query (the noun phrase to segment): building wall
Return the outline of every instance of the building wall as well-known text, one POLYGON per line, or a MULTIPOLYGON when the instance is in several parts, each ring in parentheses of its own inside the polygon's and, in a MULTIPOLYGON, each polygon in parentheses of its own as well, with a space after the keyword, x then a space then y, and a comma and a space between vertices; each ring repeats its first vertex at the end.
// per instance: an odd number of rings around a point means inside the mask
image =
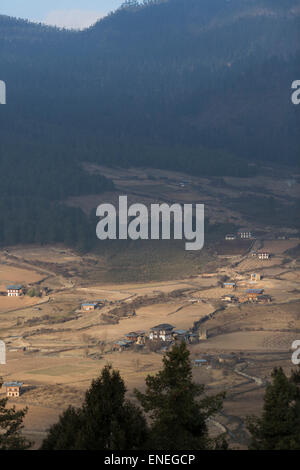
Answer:
POLYGON ((8 291, 8 296, 19 296, 21 295, 21 291, 8 291))
POLYGON ((20 395, 20 391, 18 387, 10 387, 8 388, 7 389, 7 397, 19 397, 20 395))

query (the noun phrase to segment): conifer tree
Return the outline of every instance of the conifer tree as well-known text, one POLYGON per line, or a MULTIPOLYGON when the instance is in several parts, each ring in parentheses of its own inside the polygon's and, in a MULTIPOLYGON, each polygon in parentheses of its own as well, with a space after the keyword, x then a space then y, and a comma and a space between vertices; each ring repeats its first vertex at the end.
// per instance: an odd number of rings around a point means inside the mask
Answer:
POLYGON ((251 435, 249 449, 254 450, 300 450, 300 369, 297 371, 292 371, 291 376, 287 377, 282 368, 275 368, 272 373, 272 381, 267 387, 264 398, 264 405, 261 417, 248 417, 247 422, 247 427, 251 435))
POLYGON ((83 417, 80 409, 77 409, 71 406, 69 406, 63 413, 60 417, 58 423, 54 424, 50 429, 46 438, 42 443, 41 450, 80 450, 80 445, 79 440, 82 424, 83 426, 83 417))
POLYGON ((113 370, 111 366, 106 366, 102 371, 100 377, 92 382, 91 388, 87 391, 83 405, 80 409, 69 408, 60 418, 59 422, 50 428, 49 433, 42 446, 43 450, 75 450, 131 450, 142 449, 147 436, 147 427, 145 419, 140 409, 125 398, 126 387, 118 371, 113 370))
POLYGON ((204 386, 193 382, 190 354, 184 342, 174 345, 170 352, 166 354, 163 360, 163 369, 154 376, 148 376, 146 380, 146 392, 142 393, 136 390, 135 393, 145 412, 149 415, 152 420, 148 445, 150 449, 161 450, 195 450, 221 448, 226 449, 227 445, 224 436, 214 440, 209 437, 207 423, 208 419, 222 409, 224 394, 209 396, 204 396, 204 386))
MULTIPOLYGON (((27 412, 26 408, 22 410, 16 411, 15 407, 9 408, 7 406, 8 399, 0 399, 0 450, 25 450, 29 448, 31 444, 27 439, 22 436, 21 432, 23 428, 23 420, 27 412)), ((0 389, 2 385, 1 378, 0 381, 0 389)))

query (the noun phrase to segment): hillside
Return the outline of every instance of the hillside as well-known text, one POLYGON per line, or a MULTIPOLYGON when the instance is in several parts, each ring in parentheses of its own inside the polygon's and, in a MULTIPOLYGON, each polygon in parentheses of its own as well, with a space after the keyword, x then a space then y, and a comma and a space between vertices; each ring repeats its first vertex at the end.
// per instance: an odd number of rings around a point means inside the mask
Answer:
POLYGON ((7 105, 0 108, 0 243, 59 241, 87 247, 91 235, 85 214, 57 204, 68 197, 99 193, 113 187, 111 182, 100 175, 87 175, 82 168, 82 162, 123 166, 149 166, 211 176, 249 176, 257 174, 262 164, 285 164, 296 165, 299 158, 299 112, 290 102, 291 82, 300 76, 300 0, 279 0, 170 0, 166 1, 146 1, 144 6, 128 6, 117 11, 83 32, 64 31, 0 15, 0 78, 7 83, 7 105), (49 218, 54 226, 52 236, 48 232, 49 218))

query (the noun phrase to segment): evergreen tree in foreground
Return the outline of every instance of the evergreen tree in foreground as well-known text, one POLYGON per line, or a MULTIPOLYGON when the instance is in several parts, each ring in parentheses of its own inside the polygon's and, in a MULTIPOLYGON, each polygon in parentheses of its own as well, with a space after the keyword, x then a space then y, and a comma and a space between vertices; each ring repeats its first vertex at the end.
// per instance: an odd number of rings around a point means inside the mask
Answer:
MULTIPOLYGON (((27 409, 16 411, 15 407, 9 408, 6 407, 8 399, 0 399, 0 450, 24 450, 28 449, 32 444, 21 435, 21 431, 23 427, 23 420, 27 412, 27 409)), ((1 378, 0 379, 0 389, 2 385, 1 378)))
POLYGON ((147 428, 145 419, 138 407, 125 399, 126 388, 118 371, 113 370, 110 366, 106 366, 98 379, 94 380, 86 395, 82 408, 76 410, 70 406, 60 418, 59 422, 50 428, 49 434, 42 444, 41 450, 133 450, 143 448, 147 435, 147 428))
POLYGON ((207 420, 222 409, 224 394, 209 396, 204 396, 204 386, 194 383, 192 379, 192 370, 190 360, 190 354, 184 342, 180 344, 175 344, 171 351, 167 353, 163 360, 164 368, 154 376, 148 376, 146 380, 146 390, 144 394, 136 390, 135 393, 145 412, 149 414, 152 421, 148 444, 150 449, 161 450, 194 450, 215 449, 219 448, 226 449, 227 444, 223 435, 216 439, 211 439, 208 434, 207 420))
POLYGON ((118 371, 113 370, 110 366, 106 366, 98 379, 94 380, 85 397, 84 403, 80 409, 68 408, 60 418, 58 423, 51 427, 47 437, 42 444, 41 450, 134 450, 143 449, 166 450, 186 450, 227 448, 227 444, 223 436, 217 439, 211 439, 208 434, 207 420, 222 408, 224 394, 209 397, 204 395, 204 387, 193 382, 189 353, 185 344, 175 345, 163 360, 164 368, 154 377, 148 376, 146 380, 147 389, 145 394, 135 390, 136 396, 151 419, 150 429, 142 412, 136 405, 125 399, 126 388, 118 371))
POLYGON ((52 425, 49 431, 46 439, 42 442, 41 450, 80 450, 80 444, 79 440, 80 434, 83 424, 83 417, 80 409, 76 409, 70 405, 63 413, 60 417, 58 423, 52 425))
POLYGON ((267 387, 264 399, 264 403, 263 412, 261 418, 253 417, 248 417, 247 422, 247 427, 251 435, 251 439, 249 447, 250 450, 300 450, 300 369, 297 371, 293 371, 290 377, 286 376, 282 368, 275 368, 272 373, 272 381, 267 387))

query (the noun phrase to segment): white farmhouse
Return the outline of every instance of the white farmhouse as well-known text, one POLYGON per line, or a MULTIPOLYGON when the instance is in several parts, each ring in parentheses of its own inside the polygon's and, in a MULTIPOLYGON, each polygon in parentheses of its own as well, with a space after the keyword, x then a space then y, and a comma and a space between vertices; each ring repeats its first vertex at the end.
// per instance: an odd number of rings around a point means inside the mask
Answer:
POLYGON ((150 341, 151 340, 160 340, 165 342, 168 341, 172 341, 173 338, 172 335, 174 328, 172 325, 168 324, 161 324, 151 328, 149 336, 150 341))
POLYGON ((11 286, 7 286, 7 294, 8 296, 12 296, 17 297, 22 295, 23 291, 23 289, 21 285, 9 285, 11 286))

